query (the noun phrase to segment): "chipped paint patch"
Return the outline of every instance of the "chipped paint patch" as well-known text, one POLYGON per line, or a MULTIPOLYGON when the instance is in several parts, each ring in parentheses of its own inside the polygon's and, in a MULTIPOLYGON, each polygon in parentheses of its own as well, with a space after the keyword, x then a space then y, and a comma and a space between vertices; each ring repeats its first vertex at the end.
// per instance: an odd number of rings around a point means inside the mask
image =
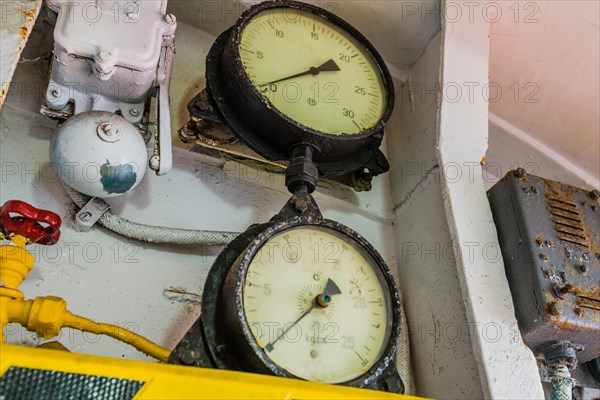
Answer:
POLYGON ((0 80, 2 83, 2 90, 0 96, 0 108, 2 107, 15 69, 18 63, 20 56, 41 8, 42 0, 29 0, 25 1, 17 1, 6 7, 0 7, 0 20, 3 22, 0 25, 0 80))

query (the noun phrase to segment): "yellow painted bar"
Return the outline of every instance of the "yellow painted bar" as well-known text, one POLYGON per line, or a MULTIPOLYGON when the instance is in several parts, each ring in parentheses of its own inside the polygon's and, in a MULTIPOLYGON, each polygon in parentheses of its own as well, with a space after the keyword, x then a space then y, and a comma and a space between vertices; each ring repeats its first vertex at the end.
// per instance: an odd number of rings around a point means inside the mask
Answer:
POLYGON ((142 381, 146 382, 135 397, 136 400, 151 399, 270 399, 290 400, 295 399, 309 400, 314 399, 389 399, 416 400, 421 398, 370 390, 359 389, 256 374, 155 363, 86 355, 61 351, 2 344, 0 348, 0 375, 4 374, 11 366, 99 376, 142 381))

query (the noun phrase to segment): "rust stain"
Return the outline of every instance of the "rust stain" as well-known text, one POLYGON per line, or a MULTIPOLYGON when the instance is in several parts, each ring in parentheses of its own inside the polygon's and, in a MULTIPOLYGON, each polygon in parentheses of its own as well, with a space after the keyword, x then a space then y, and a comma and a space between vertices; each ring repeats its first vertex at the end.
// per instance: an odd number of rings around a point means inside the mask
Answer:
POLYGON ((29 20, 31 20, 35 18, 36 14, 35 9, 30 9, 32 10, 28 10, 22 11, 22 14, 29 20))
POLYGON ((535 236, 535 241, 538 246, 539 247, 543 247, 544 241, 543 237, 539 234, 535 236))
POLYGON ((480 161, 480 165, 483 166, 485 164, 486 160, 485 154, 484 154, 481 159, 480 161))
POLYGON ((19 33, 21 37, 21 38, 26 39, 28 34, 28 28, 24 26, 19 29, 19 33))

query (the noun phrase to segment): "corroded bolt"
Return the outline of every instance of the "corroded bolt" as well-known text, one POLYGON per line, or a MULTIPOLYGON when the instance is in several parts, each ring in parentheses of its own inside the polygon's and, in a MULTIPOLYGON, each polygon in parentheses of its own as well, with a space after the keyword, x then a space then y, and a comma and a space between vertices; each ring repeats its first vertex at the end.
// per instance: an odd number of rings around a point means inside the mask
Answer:
POLYGON ((167 24, 171 25, 176 23, 176 19, 175 15, 171 14, 166 14, 164 18, 164 20, 167 24))
POLYGON ((118 134, 119 132, 118 128, 113 125, 109 123, 103 123, 98 126, 98 130, 103 134, 107 136, 110 136, 118 134))
POLYGON ((595 189, 591 191, 590 190, 589 194, 592 199, 596 200, 600 199, 600 191, 599 191, 595 189))
POLYGON ((119 141, 120 137, 120 130, 115 126, 107 122, 105 122, 98 125, 97 130, 97 134, 102 141, 109 142, 115 142, 119 141))
POLYGON ((525 168, 524 170, 521 166, 514 171, 514 176, 518 178, 519 178, 523 177, 526 173, 525 168))
POLYGON ((567 284, 560 288, 560 292, 564 294, 568 293, 572 293, 575 292, 575 287, 571 284, 567 284))
POLYGON ((551 315, 556 316, 557 316, 560 314, 560 310, 558 305, 556 302, 552 302, 548 307, 548 311, 551 315))
POLYGON ((198 353, 192 350, 189 349, 185 349, 181 351, 180 356, 180 360, 186 365, 192 365, 199 357, 198 353))
POLYGON ((294 201, 294 207, 295 207, 297 211, 302 212, 306 211, 308 208, 308 204, 305 199, 297 198, 294 201))

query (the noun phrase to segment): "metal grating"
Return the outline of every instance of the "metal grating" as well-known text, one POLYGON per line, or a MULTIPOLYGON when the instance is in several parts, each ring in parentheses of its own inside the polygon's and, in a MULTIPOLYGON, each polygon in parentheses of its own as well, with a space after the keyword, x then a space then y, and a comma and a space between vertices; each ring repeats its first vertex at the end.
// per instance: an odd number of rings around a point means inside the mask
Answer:
POLYGON ((0 377, 0 400, 54 400, 58 399, 71 400, 126 400, 133 399, 145 382, 97 376, 17 367, 10 367, 5 374, 0 377))
POLYGON ((547 201, 558 238, 564 241, 589 248, 590 244, 590 238, 586 231, 582 213, 575 202, 561 197, 549 196, 547 201))

